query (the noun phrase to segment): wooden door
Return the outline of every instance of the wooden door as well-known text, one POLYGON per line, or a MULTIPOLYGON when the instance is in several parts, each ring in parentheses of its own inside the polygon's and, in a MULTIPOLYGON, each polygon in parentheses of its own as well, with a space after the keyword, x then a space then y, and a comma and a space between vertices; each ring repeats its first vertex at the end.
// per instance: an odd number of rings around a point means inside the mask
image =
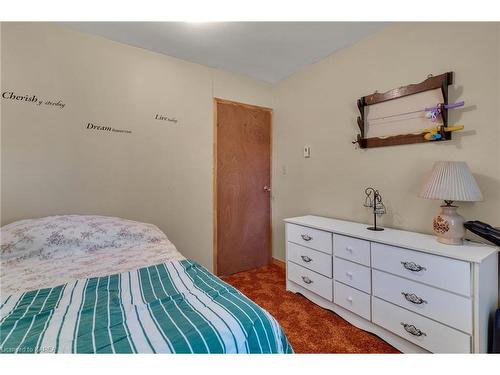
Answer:
POLYGON ((271 191, 271 123, 272 113, 271 109, 216 99, 214 103, 215 109, 215 143, 214 208, 215 212, 214 245, 214 268, 217 275, 227 275, 255 268, 269 264, 271 260, 271 191))

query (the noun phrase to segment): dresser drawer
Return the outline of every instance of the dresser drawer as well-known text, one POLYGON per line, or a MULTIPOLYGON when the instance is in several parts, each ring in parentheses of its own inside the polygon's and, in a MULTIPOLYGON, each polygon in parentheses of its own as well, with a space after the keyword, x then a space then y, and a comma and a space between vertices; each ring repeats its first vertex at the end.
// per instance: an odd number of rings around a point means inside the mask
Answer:
POLYGON ((366 319, 370 321, 371 315, 370 308, 370 295, 335 281, 334 284, 334 303, 341 306, 366 319))
POLYGON ((435 255, 420 252, 376 243, 372 243, 371 249, 372 261, 372 267, 381 270, 444 289, 466 296, 471 296, 471 277, 470 264, 466 262, 435 255))
POLYGON ((328 254, 332 254, 332 233, 324 231, 310 228, 293 224, 287 224, 287 241, 293 242, 297 244, 321 251, 328 254))
POLYGON ((372 275, 373 291, 373 295, 448 325, 468 333, 472 335, 472 303, 469 298, 461 296, 392 275, 377 270, 373 270, 372 275))
POLYGON ((368 266, 370 266, 370 242, 363 240, 341 235, 333 234, 333 242, 334 254, 335 256, 368 266))
POLYGON ((328 278, 310 270, 289 261, 287 263, 287 276, 289 280, 298 284, 314 293, 315 293, 328 300, 332 302, 332 279, 328 278))
POLYGON ((429 351, 437 353, 470 353, 471 337, 468 335, 424 317, 374 297, 372 297, 372 321, 386 329, 429 351))
POLYGON ((332 278, 332 256, 303 246, 288 242, 287 247, 288 260, 314 271, 323 275, 327 277, 332 278))
POLYGON ((351 286, 357 289, 359 289, 367 293, 371 293, 371 272, 370 268, 365 266, 342 259, 335 257, 334 260, 334 278, 339 281, 343 283, 351 286))

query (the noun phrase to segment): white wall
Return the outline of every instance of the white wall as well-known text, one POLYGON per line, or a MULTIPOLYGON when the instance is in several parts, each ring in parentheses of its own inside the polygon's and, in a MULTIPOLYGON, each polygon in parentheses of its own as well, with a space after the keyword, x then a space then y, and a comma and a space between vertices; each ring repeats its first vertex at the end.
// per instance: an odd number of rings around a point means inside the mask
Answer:
POLYGON ((43 99, 62 99, 66 106, 60 109, 5 99, 1 99, 2 161, 1 225, 24 218, 70 213, 114 215, 157 224, 185 255, 212 269, 212 180, 213 96, 264 106, 272 106, 270 85, 241 76, 209 68, 46 23, 2 23, 1 28, 1 60, 2 92, 13 91, 19 94, 34 94, 43 99), (119 134, 85 129, 89 122, 132 131, 132 134, 119 134), (177 117, 178 124, 153 119, 157 113, 177 117))
POLYGON ((462 160, 468 163, 477 180, 486 200, 476 203, 459 203, 461 213, 468 219, 476 219, 500 225, 500 115, 498 110, 500 73, 499 44, 500 31, 498 23, 409 23, 392 25, 348 48, 342 50, 277 84, 274 88, 274 131, 276 160, 273 190, 275 195, 273 210, 273 253, 276 258, 284 259, 284 229, 282 218, 310 213, 368 223, 371 219, 370 211, 362 206, 365 186, 373 186, 380 189, 389 212, 382 220, 383 225, 422 232, 431 232, 431 221, 441 203, 419 198, 418 194, 426 175, 436 160, 462 160), (454 140, 449 142, 405 145, 362 150, 356 150, 351 143, 358 131, 355 119, 359 115, 355 100, 376 90, 383 92, 406 84, 422 82, 429 74, 440 74, 448 71, 455 71, 455 84, 450 89, 450 101, 465 100, 466 104, 464 110, 451 111, 451 124, 463 122, 466 131, 453 134, 454 140), (312 146, 312 155, 309 160, 301 157, 304 144, 312 146))
POLYGON ((65 101, 66 109, 36 108, 25 104, 1 99, 1 178, 1 225, 23 218, 66 213, 88 213, 120 216, 154 223, 164 230, 184 254, 212 268, 212 190, 213 96, 273 108, 273 253, 276 258, 284 259, 283 218, 310 213, 366 222, 371 220, 369 211, 362 206, 364 186, 373 185, 381 190, 390 213, 381 220, 385 225, 430 233, 431 219, 439 206, 439 202, 420 199, 417 195, 425 174, 436 160, 466 160, 474 173, 485 198, 485 202, 461 204, 461 211, 467 219, 477 219, 498 224, 500 208, 500 78, 500 27, 498 23, 421 23, 395 24, 311 66, 273 86, 241 76, 183 61, 46 23, 3 23, 1 29, 1 66, 2 92, 9 90, 65 101), (467 130, 448 143, 407 145, 356 151, 351 143, 357 132, 355 121, 358 114, 355 102, 360 96, 423 80, 430 73, 439 74, 450 70, 456 73, 450 100, 466 100, 466 110, 452 112, 451 121, 464 123, 467 130), (89 121, 132 130, 132 134, 104 134, 84 129, 89 121), (172 115, 180 121, 176 125, 152 119, 156 113, 172 115), (302 158, 302 145, 312 146, 312 158, 302 158))

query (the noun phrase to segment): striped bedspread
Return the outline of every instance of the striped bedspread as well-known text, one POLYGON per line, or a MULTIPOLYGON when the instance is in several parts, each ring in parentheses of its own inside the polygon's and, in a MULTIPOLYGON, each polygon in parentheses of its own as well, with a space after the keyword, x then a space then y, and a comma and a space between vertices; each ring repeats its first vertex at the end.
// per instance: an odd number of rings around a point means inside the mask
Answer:
POLYGON ((231 286, 225 283, 198 264, 188 259, 164 263, 114 275, 77 280, 52 288, 41 289, 9 296, 2 296, 0 308, 0 351, 4 353, 213 353, 291 353, 292 349, 282 329, 272 316, 231 286))

